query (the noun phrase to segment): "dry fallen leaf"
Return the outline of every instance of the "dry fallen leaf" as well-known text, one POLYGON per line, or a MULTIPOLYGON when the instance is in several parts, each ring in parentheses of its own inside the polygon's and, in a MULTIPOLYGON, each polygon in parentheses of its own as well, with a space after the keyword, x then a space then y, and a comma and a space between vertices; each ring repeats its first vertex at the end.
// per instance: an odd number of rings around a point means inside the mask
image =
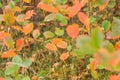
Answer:
POLYGON ((22 38, 18 39, 16 41, 16 47, 17 51, 23 50, 22 49, 24 46, 24 39, 22 38))
POLYGON ((34 10, 28 10, 25 14, 25 19, 29 19, 34 15, 36 14, 34 10))

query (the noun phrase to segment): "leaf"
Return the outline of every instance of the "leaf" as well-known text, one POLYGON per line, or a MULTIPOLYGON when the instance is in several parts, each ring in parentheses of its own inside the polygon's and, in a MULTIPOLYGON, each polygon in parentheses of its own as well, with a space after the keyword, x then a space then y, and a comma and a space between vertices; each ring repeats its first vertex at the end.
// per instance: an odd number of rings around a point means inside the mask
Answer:
POLYGON ((67 53, 62 53, 60 56, 60 60, 65 61, 67 58, 68 60, 69 55, 68 51, 67 53))
POLYGON ((91 74, 96 80, 98 78, 98 74, 97 71, 93 70, 92 69, 91 74))
POLYGON ((7 58, 14 57, 16 55, 14 51, 14 48, 13 50, 9 50, 3 53, 2 52, 1 58, 7 58))
POLYGON ((33 29, 34 27, 33 23, 30 23, 26 25, 23 27, 23 33, 26 35, 30 33, 33 29))
POLYGON ((17 51, 23 50, 22 49, 24 46, 24 39, 22 38, 20 38, 16 40, 16 47, 17 51))
POLYGON ((61 41, 55 45, 59 48, 65 49, 66 47, 67 49, 68 44, 67 46, 67 42, 63 41, 61 41))
POLYGON ((45 17, 44 21, 46 21, 46 22, 54 20, 56 15, 52 13, 53 14, 50 14, 46 16, 45 17))
POLYGON ((4 37, 11 37, 11 35, 9 33, 2 31, 0 33, 0 39, 3 40, 6 38, 4 37))
POLYGON ((17 55, 13 57, 12 60, 13 63, 17 63, 21 64, 23 62, 21 58, 19 58, 21 57, 17 55))
POLYGON ((44 35, 46 39, 51 38, 53 38, 55 36, 54 33, 51 32, 51 31, 47 31, 42 34, 44 35))
POLYGON ((63 40, 60 38, 54 38, 53 40, 52 38, 52 43, 55 44, 57 44, 63 40))
POLYGON ((23 0, 24 2, 29 3, 32 1, 30 0, 23 0))
POLYGON ((100 11, 104 10, 110 1, 111 0, 106 0, 104 4, 100 5, 99 8, 100 11))
POLYGON ((102 26, 106 32, 107 31, 110 29, 110 25, 111 25, 109 21, 108 20, 104 20, 102 23, 102 26))
POLYGON ((5 78, 1 77, 0 76, 0 80, 7 80, 5 78))
POLYGON ((25 19, 29 19, 34 15, 36 14, 34 10, 28 10, 25 14, 25 19))
POLYGON ((40 36, 40 32, 39 29, 35 29, 32 34, 32 36, 36 39, 40 36))
POLYGON ((55 7, 45 4, 41 2, 37 5, 37 8, 39 8, 46 11, 54 13, 57 13, 58 11, 55 7))
POLYGON ((90 21, 88 17, 89 16, 85 16, 87 15, 82 12, 80 12, 79 11, 78 16, 79 21, 85 25, 87 30, 89 30, 90 26, 90 21))
POLYGON ((102 43, 104 40, 104 34, 103 34, 101 30, 100 32, 100 28, 95 28, 94 30, 93 28, 91 35, 92 41, 92 45, 96 48, 100 48, 102 43))
POLYGON ((56 44, 50 43, 49 43, 45 46, 48 50, 52 51, 56 51, 57 49, 58 48, 54 45, 56 44))
POLYGON ((5 70, 5 75, 9 75, 14 73, 18 71, 19 67, 18 65, 13 65, 9 67, 5 70))
POLYGON ((119 75, 110 75, 108 80, 120 80, 120 79, 119 75))
POLYGON ((31 79, 27 76, 28 77, 25 77, 21 80, 29 80, 31 79))
POLYGON ((79 4, 73 5, 70 9, 68 13, 68 16, 71 18, 75 16, 81 9, 82 8, 82 4, 80 2, 79 4))
POLYGON ((32 63, 33 62, 29 59, 26 59, 22 64, 27 67, 29 67, 32 63))
POLYGON ((12 26, 10 27, 18 31, 22 31, 22 28, 19 26, 12 26))
POLYGON ((19 22, 24 22, 25 20, 25 15, 24 14, 20 14, 16 17, 16 21, 19 22))
POLYGON ((79 25, 77 24, 70 24, 72 25, 68 25, 68 27, 66 29, 67 34, 72 38, 76 38, 79 34, 79 25))
POLYGON ((55 29, 55 34, 58 36, 63 36, 64 34, 64 29, 56 28, 55 29))
POLYGON ((15 21, 15 16, 9 13, 5 13, 7 14, 4 14, 4 20, 8 25, 12 25, 15 21))
POLYGON ((12 38, 10 37, 5 37, 3 41, 6 46, 10 48, 14 48, 14 42, 12 38))
POLYGON ((60 20, 60 23, 64 24, 62 25, 67 25, 68 23, 67 19, 65 18, 66 17, 59 13, 56 14, 56 18, 59 22, 60 20))

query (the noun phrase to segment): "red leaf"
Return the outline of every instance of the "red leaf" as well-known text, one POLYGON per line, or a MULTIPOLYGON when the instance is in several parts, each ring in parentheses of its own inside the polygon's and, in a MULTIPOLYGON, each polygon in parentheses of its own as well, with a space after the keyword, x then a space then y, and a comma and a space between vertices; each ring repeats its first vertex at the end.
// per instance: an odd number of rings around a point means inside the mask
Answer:
POLYGON ((30 23, 26 25, 23 27, 23 34, 24 32, 26 36, 28 34, 33 30, 34 26, 33 23, 30 23))
POLYGON ((18 51, 22 50, 22 49, 24 46, 24 39, 22 38, 18 39, 16 41, 16 48, 18 51))
POLYGON ((73 25, 69 25, 66 29, 67 34, 72 38, 76 38, 78 36, 79 32, 79 25, 77 24, 71 24, 73 25))
POLYGON ((15 49, 11 50, 9 50, 3 53, 2 54, 1 58, 6 58, 13 57, 17 54, 14 53, 15 49))
POLYGON ((36 6, 39 8, 46 11, 51 12, 57 13, 58 11, 55 7, 45 4, 41 2, 36 6))
POLYGON ((86 27, 87 31, 89 29, 89 25, 90 23, 89 18, 86 16, 87 15, 82 12, 79 12, 78 15, 78 17, 81 23, 83 23, 86 27))

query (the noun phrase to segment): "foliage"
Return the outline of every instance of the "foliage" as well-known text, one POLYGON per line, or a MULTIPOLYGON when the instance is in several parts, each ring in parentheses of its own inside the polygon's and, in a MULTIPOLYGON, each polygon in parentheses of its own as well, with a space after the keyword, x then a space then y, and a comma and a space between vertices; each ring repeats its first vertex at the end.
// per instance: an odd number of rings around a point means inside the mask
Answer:
POLYGON ((1 69, 0 74, 0 80, 70 80, 94 80, 92 79, 99 80, 118 80, 120 79, 118 75, 120 68, 120 18, 119 20, 120 15, 116 11, 115 5, 120 12, 119 5, 117 5, 115 0, 90 0, 92 1, 84 0, 2 0, 0 3, 0 62, 1 60, 0 69, 1 69), (106 76, 102 79, 100 71, 107 72, 106 76))

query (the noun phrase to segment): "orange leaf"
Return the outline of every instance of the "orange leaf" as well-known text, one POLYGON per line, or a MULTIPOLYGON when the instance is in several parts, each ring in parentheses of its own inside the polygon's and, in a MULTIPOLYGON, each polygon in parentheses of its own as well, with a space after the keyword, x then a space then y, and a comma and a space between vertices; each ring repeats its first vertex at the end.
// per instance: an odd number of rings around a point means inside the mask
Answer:
POLYGON ((14 57, 16 54, 13 52, 16 50, 12 49, 14 50, 9 50, 3 53, 2 54, 1 58, 5 58, 14 57))
POLYGON ((73 25, 69 25, 66 29, 67 34, 72 38, 76 38, 78 36, 79 32, 79 25, 77 24, 71 24, 73 25))
POLYGON ((35 29, 32 34, 35 39, 39 37, 40 33, 39 29, 35 29))
POLYGON ((6 38, 4 37, 10 37, 12 36, 8 33, 3 31, 1 32, 0 33, 0 39, 2 39, 2 40, 6 38))
POLYGON ((119 75, 113 75, 109 76, 109 79, 107 80, 120 80, 120 79, 119 75))
POLYGON ((41 2, 36 6, 39 8, 46 11, 51 12, 57 13, 58 11, 56 8, 49 5, 45 4, 41 2))
POLYGON ((22 31, 22 28, 19 26, 10 26, 14 29, 20 31, 22 31))
POLYGON ((34 10, 28 10, 25 14, 25 19, 29 19, 34 15, 36 14, 34 10))
POLYGON ((103 4, 99 6, 99 10, 101 11, 104 10, 110 1, 111 0, 105 0, 107 1, 103 4))
POLYGON ((30 33, 33 29, 34 27, 33 23, 30 23, 26 25, 23 27, 23 33, 26 35, 30 33))
POLYGON ((4 78, 0 77, 0 80, 7 80, 4 78))
POLYGON ((18 6, 15 6, 15 11, 20 12, 23 10, 18 6))
POLYGON ((78 15, 78 17, 81 23, 83 23, 86 27, 87 31, 89 29, 89 25, 90 23, 89 18, 86 16, 87 15, 82 12, 79 12, 78 15))
POLYGON ((69 53, 68 52, 66 53, 62 53, 60 56, 60 60, 64 61, 69 57, 69 53))
POLYGON ((61 42, 57 43, 57 47, 65 49, 63 48, 67 48, 67 42, 63 41, 59 41, 61 42))
POLYGON ((68 16, 71 18, 75 16, 81 9, 82 8, 82 4, 80 2, 79 4, 73 5, 69 10, 68 16))
POLYGON ((29 3, 32 1, 30 0, 23 0, 24 2, 29 3))
POLYGON ((56 44, 50 43, 48 43, 45 47, 49 50, 54 51, 58 50, 56 49, 58 48, 54 45, 56 44))
POLYGON ((57 44, 63 40, 60 38, 54 38, 53 40, 52 38, 52 43, 55 44, 57 44))
POLYGON ((22 38, 18 39, 16 41, 16 48, 18 51, 22 50, 22 49, 24 46, 24 39, 22 38))

